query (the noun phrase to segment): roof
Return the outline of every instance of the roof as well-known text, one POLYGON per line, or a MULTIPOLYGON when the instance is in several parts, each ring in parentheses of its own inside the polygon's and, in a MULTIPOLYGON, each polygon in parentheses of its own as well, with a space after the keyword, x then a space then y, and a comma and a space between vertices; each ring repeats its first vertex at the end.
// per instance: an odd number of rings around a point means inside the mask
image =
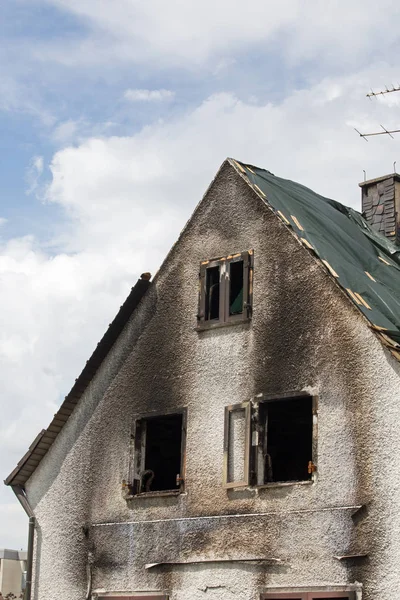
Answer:
POLYGON ((47 429, 42 430, 35 439, 26 453, 12 472, 4 481, 5 485, 23 486, 35 470, 52 445, 72 413, 76 405, 83 394, 103 361, 141 300, 150 285, 150 274, 145 273, 132 289, 127 298, 86 364, 69 393, 64 400, 47 429))
POLYGON ((9 549, 0 549, 0 559, 15 560, 22 561, 27 560, 27 552, 25 551, 21 551, 9 549))
POLYGON ((360 213, 333 200, 319 195, 303 185, 277 177, 268 171, 254 166, 231 160, 231 162, 253 189, 276 214, 285 225, 289 227, 308 250, 316 256, 350 299, 364 315, 383 343, 390 348, 395 357, 400 360, 400 246, 391 241, 370 227, 360 213))

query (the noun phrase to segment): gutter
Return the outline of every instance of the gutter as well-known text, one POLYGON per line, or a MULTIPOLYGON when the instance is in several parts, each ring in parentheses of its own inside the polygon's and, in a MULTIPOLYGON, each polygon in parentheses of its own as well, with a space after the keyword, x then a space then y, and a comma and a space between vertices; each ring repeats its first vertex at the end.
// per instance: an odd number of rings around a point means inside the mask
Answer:
POLYGON ((31 600, 32 586, 33 555, 35 529, 37 520, 26 496, 25 489, 21 486, 15 485, 11 486, 16 496, 29 518, 29 531, 28 536, 27 559, 26 586, 24 596, 24 600, 31 600))

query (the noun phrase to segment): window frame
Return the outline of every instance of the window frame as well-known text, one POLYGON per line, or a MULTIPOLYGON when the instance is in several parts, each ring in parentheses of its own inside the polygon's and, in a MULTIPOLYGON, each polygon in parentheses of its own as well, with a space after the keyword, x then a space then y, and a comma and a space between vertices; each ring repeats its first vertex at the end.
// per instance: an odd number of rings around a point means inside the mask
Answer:
POLYGON ((251 402, 247 400, 247 402, 231 405, 225 407, 224 434, 223 476, 223 485, 225 489, 244 487, 250 486, 250 464, 251 442, 251 402), (236 411, 242 411, 245 410, 245 437, 244 462, 244 478, 242 481, 238 481, 228 482, 230 428, 230 414, 236 411))
POLYGON ((187 407, 179 409, 172 409, 168 411, 154 412, 139 415, 134 419, 132 427, 130 450, 129 483, 129 488, 131 493, 129 497, 141 498, 146 497, 175 496, 182 494, 185 490, 186 450, 187 424, 187 407), (182 415, 181 440, 181 452, 180 471, 179 475, 180 479, 180 484, 176 489, 164 490, 157 490, 145 492, 140 491, 141 474, 144 468, 145 455, 146 451, 146 433, 142 425, 151 419, 174 415, 182 415))
POLYGON ((200 262, 199 280, 199 294, 198 305, 197 330, 210 329, 249 321, 252 315, 253 275, 254 251, 249 250, 223 257, 207 260, 200 262), (230 289, 230 265, 235 262, 243 261, 243 313, 232 315, 229 314, 230 301, 229 293, 230 289), (206 288, 207 282, 206 274, 207 270, 214 267, 219 267, 220 271, 219 319, 206 320, 205 316, 206 312, 206 300, 207 292, 206 288))
POLYGON ((316 482, 317 476, 318 407, 319 397, 303 391, 289 392, 277 395, 258 394, 245 403, 225 406, 224 437, 223 487, 227 489, 248 487, 261 489, 265 488, 298 485, 308 485, 316 482), (311 460, 313 470, 309 479, 284 481, 275 481, 264 483, 259 483, 260 474, 259 459, 260 453, 259 449, 262 442, 260 438, 260 405, 270 402, 283 401, 303 397, 311 398, 312 410, 312 453, 311 460), (228 482, 229 446, 230 437, 229 417, 231 411, 246 408, 246 438, 245 461, 245 480, 238 482, 228 482))

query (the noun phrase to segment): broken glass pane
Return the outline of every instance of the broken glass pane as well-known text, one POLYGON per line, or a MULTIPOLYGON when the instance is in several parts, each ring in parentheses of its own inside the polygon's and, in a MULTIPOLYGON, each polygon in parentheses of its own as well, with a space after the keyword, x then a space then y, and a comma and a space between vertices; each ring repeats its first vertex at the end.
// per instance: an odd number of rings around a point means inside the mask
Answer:
POLYGON ((220 288, 220 270, 219 266, 207 268, 206 271, 206 287, 205 310, 205 320, 219 319, 219 310, 220 288))
POLYGON ((239 314, 243 313, 243 297, 244 265, 243 261, 238 261, 230 263, 230 278, 229 301, 229 314, 232 315, 239 314))

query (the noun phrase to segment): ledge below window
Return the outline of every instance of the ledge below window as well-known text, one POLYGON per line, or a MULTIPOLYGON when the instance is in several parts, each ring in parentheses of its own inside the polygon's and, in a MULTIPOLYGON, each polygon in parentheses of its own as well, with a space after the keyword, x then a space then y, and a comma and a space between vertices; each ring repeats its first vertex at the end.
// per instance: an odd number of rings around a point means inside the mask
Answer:
POLYGON ((247 324, 251 322, 251 317, 246 317, 239 320, 235 320, 224 322, 215 322, 210 324, 209 325, 210 321, 205 322, 201 322, 193 329, 196 331, 205 331, 227 327, 236 326, 243 324, 247 324))
POLYGON ((279 482, 273 482, 257 486, 255 486, 255 489, 267 489, 279 487, 286 487, 298 485, 311 485, 315 483, 316 482, 312 479, 308 480, 299 481, 279 482))
POLYGON ((143 492, 138 494, 125 496, 125 500, 129 500, 142 499, 150 498, 171 497, 175 497, 179 496, 184 493, 179 490, 162 490, 164 491, 143 492))

